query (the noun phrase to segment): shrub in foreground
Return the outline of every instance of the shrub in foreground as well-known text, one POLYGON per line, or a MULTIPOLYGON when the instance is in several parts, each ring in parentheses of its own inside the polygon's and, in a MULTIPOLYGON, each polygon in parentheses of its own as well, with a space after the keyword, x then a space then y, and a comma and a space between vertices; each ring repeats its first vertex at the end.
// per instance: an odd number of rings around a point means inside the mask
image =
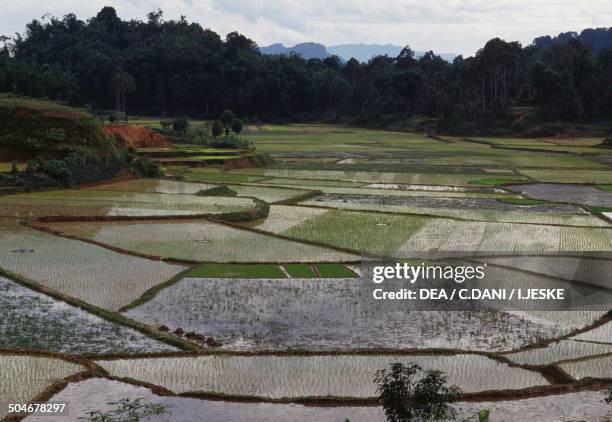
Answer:
POLYGON ((383 369, 376 372, 374 381, 378 384, 378 393, 388 422, 403 422, 429 420, 436 421, 453 420, 456 416, 456 411, 452 405, 462 391, 455 385, 448 386, 446 377, 442 372, 434 370, 425 371, 418 365, 412 364, 392 363, 390 369, 383 369))

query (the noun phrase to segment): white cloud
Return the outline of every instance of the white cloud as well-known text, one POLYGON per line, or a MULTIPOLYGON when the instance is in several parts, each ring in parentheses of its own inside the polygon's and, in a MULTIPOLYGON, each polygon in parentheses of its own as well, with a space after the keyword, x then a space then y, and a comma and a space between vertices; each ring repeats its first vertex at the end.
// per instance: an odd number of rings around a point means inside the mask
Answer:
POLYGON ((81 20, 92 16, 105 4, 114 6, 122 18, 145 19, 146 13, 157 8, 164 10, 167 19, 176 18, 182 15, 218 32, 223 36, 227 33, 236 30, 254 39, 261 45, 280 42, 290 45, 305 41, 317 41, 328 45, 353 42, 409 44, 416 50, 432 49, 436 51, 472 54, 489 39, 496 36, 509 40, 518 40, 525 44, 536 36, 586 28, 609 25, 612 20, 612 9, 608 0, 592 0, 585 2, 570 0, 542 0, 535 2, 520 0, 427 0, 355 0, 349 1, 311 0, 273 0, 91 0, 87 2, 72 0, 59 0, 43 5, 38 1, 28 0, 16 1, 0 0, 0 32, 9 33, 23 30, 26 22, 47 13, 60 16, 73 11, 81 20))

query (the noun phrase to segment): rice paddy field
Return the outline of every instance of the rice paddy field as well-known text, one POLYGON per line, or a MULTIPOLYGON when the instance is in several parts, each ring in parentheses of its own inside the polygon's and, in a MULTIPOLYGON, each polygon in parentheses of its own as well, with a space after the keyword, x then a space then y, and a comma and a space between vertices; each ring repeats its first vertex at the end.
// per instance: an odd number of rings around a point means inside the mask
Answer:
POLYGON ((515 389, 549 384, 539 373, 509 366, 480 355, 461 354, 450 356, 388 356, 384 355, 352 356, 323 355, 319 356, 210 356, 122 360, 101 360, 96 362, 115 376, 140 380, 167 388, 177 393, 198 392, 277 399, 297 398, 301 397, 372 398, 376 396, 376 385, 371 382, 371 375, 380 367, 387 367, 393 362, 414 362, 424 367, 440 370, 447 374, 450 381, 468 392, 515 389))
POLYGON ((243 229, 206 221, 188 220, 184 221, 96 223, 51 223, 44 226, 69 235, 92 240, 107 245, 140 254, 200 262, 337 262, 360 260, 359 256, 341 252, 329 248, 310 245, 269 236, 243 229))
POLYGON ((0 267, 48 288, 98 307, 110 310, 116 310, 139 297, 148 289, 174 276, 184 270, 184 267, 117 253, 101 247, 53 235, 16 224, 14 220, 1 220, 0 232, 2 239, 0 246, 0 267))
POLYGON ((50 385, 79 372, 83 372, 86 368, 82 365, 61 359, 42 356, 15 355, 2 353, 0 357, 0 399, 2 406, 0 410, 0 418, 8 414, 6 404, 11 403, 27 403, 50 385))
POLYGON ((601 391, 611 382, 612 334, 610 268, 612 264, 612 150, 598 146, 603 139, 461 138, 315 124, 247 126, 243 135, 262 153, 269 154, 275 162, 264 167, 233 169, 222 162, 243 152, 177 145, 172 148, 145 148, 137 153, 162 161, 173 156, 201 162, 197 167, 179 161, 163 163, 164 176, 158 179, 128 179, 78 188, 14 193, 9 188, 0 197, 0 399, 27 402, 62 379, 87 368, 103 367, 86 379, 77 379, 45 399, 71 401, 71 421, 97 410, 108 410, 111 402, 132 397, 166 405, 169 413, 149 420, 220 421, 384 421, 384 415, 376 400, 375 372, 395 362, 417 363, 425 369, 441 370, 471 398, 456 404, 461 419, 476 420, 479 408, 491 409, 492 420, 605 420, 612 417, 601 391), (495 276, 493 287, 520 288, 538 287, 574 289, 590 301, 570 309, 493 307, 452 310, 371 299, 372 287, 359 264, 377 260, 422 260, 432 252, 446 258, 459 251, 466 258, 486 260, 495 276), (516 253, 529 254, 531 260, 517 259, 516 253))
MULTIPOLYGON (((167 414, 151 416, 147 419, 152 422, 168 422, 174 418, 186 422, 200 422, 205 414, 207 422, 226 422, 230 420, 248 420, 254 422, 261 422, 289 420, 297 422, 336 422, 346 420, 357 422, 382 422, 386 419, 381 408, 373 406, 316 407, 312 405, 235 402, 199 399, 179 396, 157 396, 147 388, 110 380, 95 378, 71 384, 54 397, 59 401, 68 401, 72 403, 71 412, 75 417, 87 417, 91 411, 109 411, 114 408, 110 404, 126 398, 133 400, 140 398, 147 402, 166 406, 167 414)), ((535 420, 546 422, 557 422, 561 420, 578 420, 586 418, 590 420, 604 420, 611 415, 609 408, 602 400, 603 391, 585 391, 585 392, 551 395, 512 401, 482 402, 458 402, 457 406, 459 417, 471 421, 481 408, 490 410, 491 421, 502 419, 509 422, 523 422, 526 412, 535 420)), ((41 416, 30 416, 24 420, 31 422, 46 422, 48 417, 41 416)))
POLYGON ((401 350, 421 348, 439 348, 490 351, 505 351, 527 346, 542 339, 556 338, 570 332, 578 325, 563 322, 533 321, 523 316, 500 312, 419 311, 405 306, 383 306, 371 300, 371 292, 364 280, 353 278, 321 279, 268 279, 186 278, 160 292, 155 298, 125 313, 127 317, 153 325, 163 325, 213 336, 223 344, 222 348, 232 350, 305 350, 328 351, 365 350, 401 350))
POLYGON ((171 351, 178 349, 152 339, 134 330, 112 323, 59 300, 55 300, 41 293, 33 291, 0 276, 0 349, 16 348, 35 349, 72 354, 89 353, 135 353, 171 351))

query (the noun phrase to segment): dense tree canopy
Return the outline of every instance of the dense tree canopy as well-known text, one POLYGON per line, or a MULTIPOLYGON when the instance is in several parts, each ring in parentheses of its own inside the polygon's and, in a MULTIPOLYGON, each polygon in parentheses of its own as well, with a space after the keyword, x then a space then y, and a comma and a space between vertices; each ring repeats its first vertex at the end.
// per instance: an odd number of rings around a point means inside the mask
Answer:
POLYGON ((205 116, 218 116, 223 110, 231 109, 239 116, 264 120, 334 119, 381 125, 399 122, 416 115, 435 119, 441 127, 456 128, 468 124, 485 125, 493 119, 509 119, 521 87, 534 94, 528 100, 538 106, 539 115, 546 119, 584 120, 597 117, 612 117, 612 50, 600 46, 595 51, 582 44, 578 36, 563 41, 542 38, 524 49, 519 43, 493 38, 472 58, 458 57, 450 64, 431 52, 417 60, 407 47, 396 57, 378 56, 363 64, 353 58, 344 64, 336 57, 306 60, 298 56, 269 56, 261 55, 255 42, 234 31, 223 39, 216 33, 186 19, 164 20, 161 9, 148 13, 146 21, 122 21, 112 7, 104 7, 96 16, 84 22, 71 14, 42 23, 36 19, 28 24, 24 35, 12 40, 0 39, 0 91, 61 100, 98 109, 124 108, 129 113, 205 116))

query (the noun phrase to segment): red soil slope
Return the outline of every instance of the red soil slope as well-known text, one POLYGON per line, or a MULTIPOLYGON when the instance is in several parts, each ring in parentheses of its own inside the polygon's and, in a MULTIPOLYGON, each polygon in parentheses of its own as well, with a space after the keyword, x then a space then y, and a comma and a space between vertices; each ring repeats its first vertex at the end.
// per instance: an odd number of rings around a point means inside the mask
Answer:
POLYGON ((107 125, 104 126, 105 133, 115 137, 120 144, 124 146, 131 146, 136 148, 153 147, 170 147, 171 145, 165 136, 154 132, 143 126, 137 125, 107 125))

